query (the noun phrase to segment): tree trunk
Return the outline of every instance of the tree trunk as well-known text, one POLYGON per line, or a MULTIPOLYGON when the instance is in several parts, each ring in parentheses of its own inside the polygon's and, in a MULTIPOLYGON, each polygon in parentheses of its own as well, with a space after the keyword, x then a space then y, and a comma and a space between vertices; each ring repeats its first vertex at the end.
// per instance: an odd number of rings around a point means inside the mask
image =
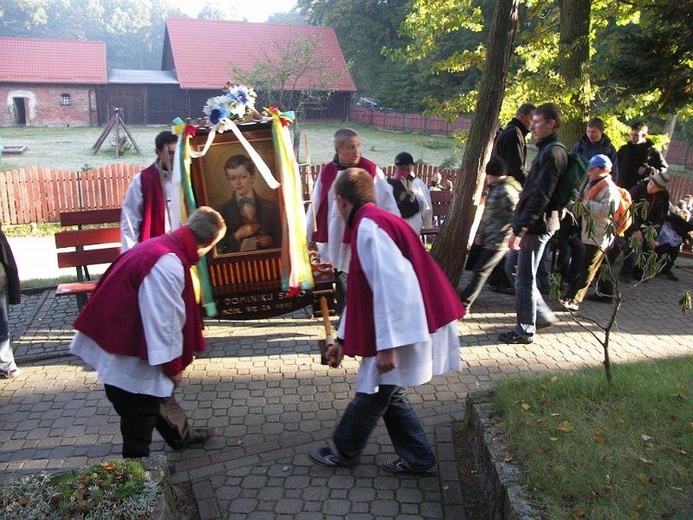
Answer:
MULTIPOLYGON (((677 120, 677 114, 669 114, 667 117, 666 122, 664 126, 664 132, 668 135, 669 139, 669 144, 673 137, 676 124, 677 120)), ((668 143, 667 146, 662 150, 662 154, 665 159, 669 148, 668 143)))
POLYGON ((498 0, 495 5, 484 70, 480 84, 479 96, 464 155, 459 179, 456 184, 451 207, 444 223, 432 247, 432 254, 441 266, 451 283, 456 286, 463 271, 470 231, 476 211, 475 194, 484 179, 484 170, 490 154, 501 107, 518 19, 519 0, 498 0))
POLYGON ((569 147, 580 139, 585 131, 585 124, 590 116, 589 112, 592 95, 587 67, 589 60, 589 39, 591 0, 559 0, 560 14, 560 34, 558 64, 558 71, 565 84, 565 91, 574 93, 561 107, 564 118, 563 127, 561 131, 561 140, 569 147))

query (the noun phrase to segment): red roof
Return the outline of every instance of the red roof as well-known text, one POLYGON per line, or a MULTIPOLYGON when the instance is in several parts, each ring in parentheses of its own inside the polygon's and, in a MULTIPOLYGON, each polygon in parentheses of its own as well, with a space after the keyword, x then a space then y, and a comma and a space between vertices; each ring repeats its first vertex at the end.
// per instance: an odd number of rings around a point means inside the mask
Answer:
POLYGON ((70 84, 107 84, 106 46, 104 42, 73 41, 40 39, 24 39, 0 37, 0 82, 70 84))
MULTIPOLYGON (((325 70, 330 78, 329 89, 336 91, 357 91, 349 72, 333 28, 312 26, 293 26, 257 23, 192 19, 170 19, 166 20, 167 30, 167 40, 181 89, 220 89, 229 80, 233 81, 231 64, 239 69, 251 70, 255 63, 278 57, 278 51, 290 41, 300 39, 314 40, 325 70)), ((300 78, 292 90, 314 89, 315 81, 306 75, 300 78)))

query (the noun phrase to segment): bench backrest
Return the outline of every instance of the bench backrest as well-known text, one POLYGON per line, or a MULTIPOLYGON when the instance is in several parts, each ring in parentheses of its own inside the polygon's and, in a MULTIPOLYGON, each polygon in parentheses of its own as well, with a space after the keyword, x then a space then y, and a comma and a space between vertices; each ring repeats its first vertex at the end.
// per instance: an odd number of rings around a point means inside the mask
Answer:
POLYGON ((61 231, 55 234, 55 243, 58 250, 57 255, 58 264, 59 268, 76 267, 79 281, 83 279, 81 268, 86 266, 111 263, 120 255, 120 208, 115 209, 108 209, 66 212, 60 214, 60 222, 62 226, 77 226, 79 229, 61 231), (85 229, 81 227, 87 225, 107 225, 110 227, 89 228, 85 229), (60 251, 64 249, 70 249, 67 251, 60 251))
POLYGON ((430 191, 432 206, 433 217, 442 217, 446 216, 451 204, 452 198, 452 192, 449 190, 442 191, 430 191))

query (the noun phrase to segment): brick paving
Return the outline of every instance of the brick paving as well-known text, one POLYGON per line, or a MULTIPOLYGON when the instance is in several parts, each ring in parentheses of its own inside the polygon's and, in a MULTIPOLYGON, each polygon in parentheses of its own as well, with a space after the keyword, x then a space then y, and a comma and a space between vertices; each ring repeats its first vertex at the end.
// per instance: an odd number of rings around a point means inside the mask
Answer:
MULTIPOLYGON (((172 452, 155 432, 154 451, 164 451, 174 466, 173 481, 191 481, 201 519, 379 519, 464 518, 452 437, 453 423, 462 419, 465 397, 471 392, 487 389, 496 381, 507 376, 568 370, 601 363, 601 347, 591 334, 597 327, 584 319, 579 323, 566 312, 558 313, 562 321, 547 331, 532 345, 511 346, 497 343, 497 334, 514 324, 514 297, 484 290, 473 310, 473 318, 458 323, 462 344, 463 371, 434 378, 432 382, 411 390, 410 396, 434 444, 440 463, 437 475, 421 477, 394 476, 378 468, 376 463, 394 454, 384 427, 378 427, 357 467, 330 469, 314 465, 306 454, 312 446, 327 442, 337 421, 352 395, 357 363, 348 359, 339 370, 320 366, 317 343, 324 333, 319 322, 303 311, 277 318, 239 322, 206 321, 207 350, 191 365, 177 396, 197 427, 215 426, 220 433, 203 448, 172 452)), ((12 337, 21 375, 14 380, 0 380, 0 469, 3 478, 9 474, 74 468, 121 456, 118 419, 95 376, 67 351, 77 307, 73 298, 55 298, 52 290, 25 296, 23 304, 11 308, 12 337)), ((679 283, 657 279, 628 290, 611 343, 612 361, 617 365, 636 360, 691 355, 692 315, 683 315, 676 305, 684 288, 693 288, 693 261, 684 258, 675 272, 681 277, 679 283)), ((586 301, 580 313, 583 317, 604 321, 610 306, 586 301)))

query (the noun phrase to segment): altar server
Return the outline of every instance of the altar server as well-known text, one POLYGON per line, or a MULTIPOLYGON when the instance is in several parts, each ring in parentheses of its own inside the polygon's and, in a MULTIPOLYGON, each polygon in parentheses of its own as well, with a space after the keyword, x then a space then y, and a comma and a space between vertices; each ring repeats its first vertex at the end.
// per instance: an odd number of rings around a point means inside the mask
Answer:
POLYGON ((436 466, 436 459, 423 428, 405 393, 405 387, 426 383, 435 375, 460 368, 460 360, 457 321, 465 312, 453 288, 439 267, 423 246, 418 236, 404 220, 377 207, 373 177, 368 172, 358 168, 350 168, 334 182, 335 206, 350 232, 351 253, 346 308, 340 324, 337 343, 328 349, 327 356, 340 361, 343 355, 362 357, 356 384, 356 395, 347 408, 333 435, 333 446, 315 448, 310 454, 314 462, 326 466, 350 466, 358 463, 360 455, 379 418, 383 418, 398 457, 381 463, 385 470, 397 473, 429 473, 436 466))

